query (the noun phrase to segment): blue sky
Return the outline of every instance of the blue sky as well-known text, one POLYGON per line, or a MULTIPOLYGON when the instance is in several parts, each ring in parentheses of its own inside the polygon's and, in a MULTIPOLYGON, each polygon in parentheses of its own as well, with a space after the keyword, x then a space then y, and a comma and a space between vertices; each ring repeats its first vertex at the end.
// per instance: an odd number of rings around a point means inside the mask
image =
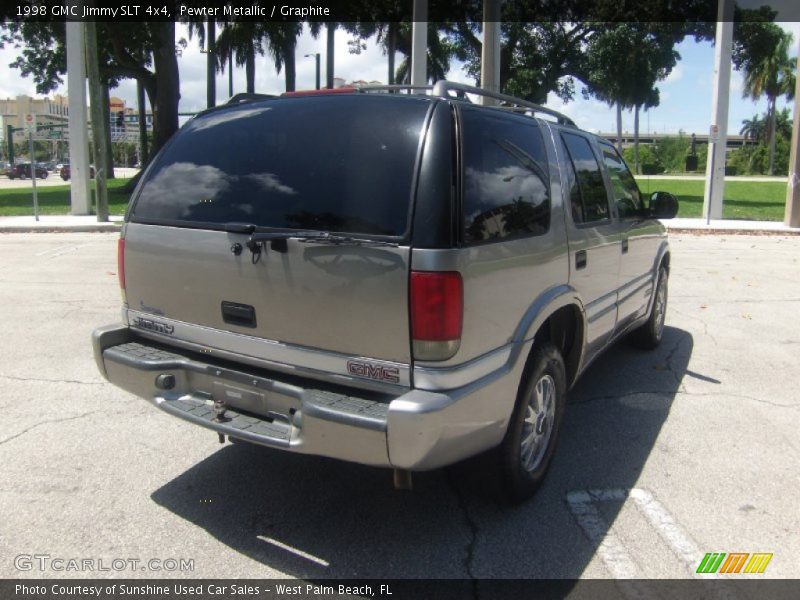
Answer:
MULTIPOLYGON (((682 57, 669 77, 657 85, 660 91, 660 106, 640 115, 640 130, 644 132, 675 133, 681 130, 687 133, 707 133, 710 125, 714 61, 714 45, 709 42, 696 42, 692 39, 686 39, 675 48, 682 57)), ((567 113, 583 128, 596 132, 616 132, 615 111, 607 105, 593 100, 585 101, 577 93, 575 101, 565 104, 551 94, 547 105, 567 113)), ((728 127, 729 134, 738 134, 743 120, 751 118, 757 113, 766 113, 767 104, 766 97, 757 102, 742 97, 743 83, 743 74, 732 69, 728 127)), ((794 34, 792 56, 797 56, 799 23, 791 23, 783 27, 794 34)), ((623 112, 623 130, 633 132, 633 112, 623 112)), ((792 111, 794 103, 783 100, 778 101, 779 108, 788 106, 792 111)))
MULTIPOLYGON (((661 105, 641 115, 640 125, 641 131, 676 133, 681 130, 687 133, 707 133, 710 123, 714 49, 711 43, 687 39, 676 47, 682 58, 669 77, 659 84, 661 105)), ((348 53, 348 34, 338 30, 335 39, 336 75, 349 81, 358 79, 386 81, 387 59, 380 48, 370 41, 367 50, 358 55, 348 53)), ((195 111, 205 107, 205 55, 200 53, 196 37, 188 45, 179 59, 181 82, 181 111, 195 111)), ((578 90, 574 100, 565 104, 551 93, 547 105, 568 114, 583 128, 596 132, 615 132, 615 110, 604 103, 594 100, 584 100, 578 90)), ((766 98, 758 102, 742 98, 742 75, 732 70, 728 130, 730 134, 738 134, 742 120, 766 111, 766 98)), ((317 52, 322 54, 324 80, 325 38, 314 39, 306 31, 299 40, 297 51, 297 89, 313 87, 315 75, 314 59, 302 55, 317 52)), ((35 95, 35 87, 31 79, 21 77, 18 70, 7 67, 16 53, 8 48, 0 50, 0 99, 20 94, 35 95)), ((278 75, 269 57, 257 57, 256 91, 278 94, 283 88, 283 75, 278 75)), ((124 98, 131 107, 135 105, 135 82, 127 81, 111 94, 124 98)), ((794 35, 791 55, 797 56, 800 34, 800 22, 781 24, 794 35)), ((218 100, 227 98, 228 88, 227 73, 217 76, 218 100)), ((447 78, 472 84, 458 64, 454 64, 447 78)), ((234 92, 244 91, 244 69, 235 69, 234 92)), ((623 130, 633 131, 633 114, 626 111, 623 115, 623 130)), ((187 37, 185 28, 180 24, 176 35, 187 37)), ((57 92, 66 94, 65 84, 57 92)), ((782 100, 779 107, 788 105, 782 100)))

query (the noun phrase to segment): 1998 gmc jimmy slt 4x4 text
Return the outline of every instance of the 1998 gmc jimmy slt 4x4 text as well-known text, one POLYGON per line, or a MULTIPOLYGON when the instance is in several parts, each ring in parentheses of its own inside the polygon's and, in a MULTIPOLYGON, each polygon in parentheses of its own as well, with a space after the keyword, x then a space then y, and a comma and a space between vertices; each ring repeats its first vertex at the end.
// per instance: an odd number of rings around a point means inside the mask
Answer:
POLYGON ((392 468, 401 484, 411 471, 438 468, 490 450, 512 500, 531 496, 543 479, 555 447, 567 390, 592 360, 620 336, 629 335, 644 348, 657 346, 663 333, 670 255, 663 226, 655 219, 675 216, 676 198, 659 192, 645 203, 626 165, 610 143, 580 130, 565 116, 515 98, 443 81, 425 90, 384 86, 281 97, 234 97, 227 105, 205 111, 185 125, 150 164, 131 200, 118 248, 119 276, 124 299, 123 324, 98 329, 92 338, 98 367, 109 381, 174 415, 228 437, 276 448, 392 468), (473 105, 466 93, 490 98, 495 106, 473 105))

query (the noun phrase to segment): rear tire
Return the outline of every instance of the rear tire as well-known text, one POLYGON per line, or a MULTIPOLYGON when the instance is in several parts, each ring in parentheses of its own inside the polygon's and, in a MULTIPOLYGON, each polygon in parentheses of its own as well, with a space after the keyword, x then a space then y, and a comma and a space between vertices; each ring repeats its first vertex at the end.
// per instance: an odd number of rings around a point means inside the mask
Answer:
POLYGON ((518 395, 505 438, 497 450, 504 487, 509 500, 516 503, 526 500, 534 494, 542 484, 550 464, 555 448, 566 402, 566 378, 563 357, 553 344, 545 343, 534 350, 525 368, 518 395))
POLYGON ((667 306, 668 294, 668 273, 665 267, 661 265, 654 293, 653 305, 648 319, 643 325, 631 332, 629 339, 633 345, 639 348, 647 350, 655 349, 660 343, 663 337, 664 326, 667 306))

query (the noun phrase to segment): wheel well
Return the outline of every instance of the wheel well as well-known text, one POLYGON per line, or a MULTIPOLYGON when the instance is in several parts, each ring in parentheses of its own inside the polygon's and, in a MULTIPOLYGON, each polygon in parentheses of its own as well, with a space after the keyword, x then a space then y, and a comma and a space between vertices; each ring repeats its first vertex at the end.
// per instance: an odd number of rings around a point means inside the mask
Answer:
POLYGON ((546 342, 551 342, 560 352, 565 362, 567 381, 567 386, 570 388, 576 377, 581 357, 584 335, 584 323, 579 308, 574 305, 568 305, 559 309, 549 316, 536 333, 534 337, 534 347, 546 342))
POLYGON ((669 274, 670 266, 670 253, 666 252, 662 258, 661 261, 660 266, 664 266, 669 274))

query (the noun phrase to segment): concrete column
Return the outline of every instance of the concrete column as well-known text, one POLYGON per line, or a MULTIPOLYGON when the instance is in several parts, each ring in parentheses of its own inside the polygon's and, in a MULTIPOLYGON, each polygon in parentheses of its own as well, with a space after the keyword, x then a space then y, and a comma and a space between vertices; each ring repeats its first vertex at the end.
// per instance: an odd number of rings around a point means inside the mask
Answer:
POLYGON ((703 210, 703 218, 707 221, 722 218, 729 100, 733 23, 733 0, 719 0, 715 44, 715 59, 714 82, 712 93, 712 129, 709 133, 718 138, 713 143, 710 136, 706 175, 703 210))
POLYGON ((67 80, 69 111, 68 127, 71 179, 70 199, 71 203, 71 215, 88 215, 90 211, 89 177, 88 136, 86 90, 86 67, 84 37, 84 23, 75 21, 66 21, 67 58, 67 80))
POLYGON ((414 0, 413 7, 412 42, 411 71, 411 85, 425 85, 427 82, 427 25, 428 4, 427 0, 414 0))
MULTIPOLYGON (((501 38, 501 0, 483 0, 483 36, 481 62, 481 88, 494 92, 500 92, 500 60, 501 38)), ((490 98, 482 97, 481 102, 485 105, 493 105, 497 102, 490 98)))
POLYGON ((794 107, 794 113, 788 177, 786 206, 785 211, 785 225, 792 227, 800 227, 800 52, 798 53, 794 107))

